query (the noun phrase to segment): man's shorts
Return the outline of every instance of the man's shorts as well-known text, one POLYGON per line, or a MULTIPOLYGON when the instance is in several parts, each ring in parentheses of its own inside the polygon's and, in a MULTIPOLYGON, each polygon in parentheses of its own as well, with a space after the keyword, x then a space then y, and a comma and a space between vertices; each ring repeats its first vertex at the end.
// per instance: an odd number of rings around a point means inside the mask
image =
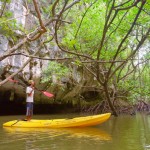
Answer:
POLYGON ((27 102, 26 107, 26 116, 32 116, 33 114, 33 102, 27 102))

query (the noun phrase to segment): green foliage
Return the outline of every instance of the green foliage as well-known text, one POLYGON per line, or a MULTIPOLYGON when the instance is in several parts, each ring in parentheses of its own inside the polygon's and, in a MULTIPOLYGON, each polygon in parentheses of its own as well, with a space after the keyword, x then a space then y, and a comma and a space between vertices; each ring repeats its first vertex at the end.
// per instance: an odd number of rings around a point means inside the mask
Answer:
POLYGON ((10 0, 1 0, 1 2, 11 3, 10 2, 12 1, 10 0))
POLYGON ((58 81, 63 77, 67 76, 69 72, 69 69, 65 66, 62 64, 55 62, 50 62, 47 68, 44 70, 43 71, 42 83, 48 82, 52 80, 52 75, 54 75, 58 81))
MULTIPOLYGON (((4 36, 13 38, 15 41, 14 31, 18 29, 17 23, 15 17, 13 20, 13 12, 12 12, 8 10, 4 10, 2 16, 0 18, 0 30, 1 34, 5 35, 4 36)), ((7 1, 9 0, 3 2, 9 3, 12 1, 7 1)))
MULTIPOLYGON (((140 15, 137 20, 135 25, 125 41, 123 41, 122 47, 117 52, 119 46, 124 38, 128 33, 133 24, 135 18, 139 10, 141 3, 141 1, 138 5, 138 7, 132 7, 129 9, 118 11, 117 15, 109 27, 107 31, 103 32, 104 27, 106 19, 106 10, 110 10, 112 2, 108 3, 108 1, 98 1, 91 6, 90 6, 92 2, 88 0, 84 0, 80 2, 80 7, 76 7, 70 10, 68 17, 73 23, 62 28, 63 29, 64 37, 62 40, 62 44, 70 50, 73 51, 82 53, 90 56, 94 59, 97 59, 97 55, 100 43, 102 39, 102 36, 106 33, 104 42, 101 49, 100 56, 100 60, 109 61, 113 60, 116 54, 115 60, 126 60, 132 53, 139 42, 139 39, 146 33, 150 23, 149 17, 150 3, 148 2, 144 7, 140 15), (138 34, 138 39, 137 36, 136 31, 138 34)), ((109 84, 115 83, 118 88, 118 91, 128 91, 127 98, 132 101, 140 95, 143 96, 149 95, 148 91, 150 90, 149 80, 145 78, 147 78, 149 73, 145 73, 146 70, 144 64, 141 69, 145 70, 145 71, 139 71, 143 73, 140 76, 142 81, 136 80, 139 78, 139 74, 134 71, 128 75, 128 71, 130 67, 130 70, 134 69, 130 62, 124 64, 124 68, 121 72, 121 67, 113 76, 116 77, 120 74, 120 76, 127 76, 123 81, 118 81, 114 78, 110 79, 109 84), (142 82, 142 86, 141 87, 140 82, 142 82)), ((111 63, 105 64, 99 64, 106 70, 110 69, 111 63)), ((114 63, 111 69, 112 72, 119 66, 121 62, 114 63)), ((134 1, 129 1, 124 6, 118 7, 120 8, 130 7, 133 2, 134 1)), ((113 9, 108 25, 112 19, 115 11, 113 9)), ((116 1, 115 6, 119 5, 124 2, 116 1)), ((80 60, 76 62, 81 62, 80 60)), ((134 60, 132 63, 135 63, 134 60)))
POLYGON ((27 0, 28 3, 31 3, 33 1, 31 0, 27 0))
POLYGON ((7 18, 9 18, 13 16, 13 13, 10 11, 8 11, 3 15, 7 18))
MULTIPOLYGON (((118 86, 118 87, 120 91, 124 91, 126 93, 126 97, 130 102, 134 103, 138 100, 143 100, 143 99, 148 101, 150 97, 150 80, 149 76, 150 70, 150 64, 148 60, 147 62, 138 68, 136 72, 133 73, 135 74, 130 74, 128 77, 123 80, 119 81, 118 86)), ((126 73, 129 68, 125 67, 123 71, 122 70, 121 76, 124 76, 128 73, 126 73)))
MULTIPOLYGON (((86 8, 82 10, 78 9, 74 8, 76 9, 69 10, 71 11, 68 17, 69 18, 71 18, 75 20, 73 23, 68 26, 67 26, 64 28, 65 32, 64 39, 63 37, 62 44, 67 46, 68 48, 73 50, 75 45, 75 47, 77 51, 81 51, 84 53, 90 53, 95 50, 94 48, 98 43, 100 39, 103 27, 102 27, 104 23, 104 16, 103 18, 104 13, 104 9, 102 10, 100 5, 98 3, 95 8, 95 5, 90 8, 91 9, 86 8), (76 15, 71 15, 74 14, 76 15), (85 18, 84 16, 85 14, 85 18)), ((88 7, 88 6, 89 5, 85 6, 88 7)))

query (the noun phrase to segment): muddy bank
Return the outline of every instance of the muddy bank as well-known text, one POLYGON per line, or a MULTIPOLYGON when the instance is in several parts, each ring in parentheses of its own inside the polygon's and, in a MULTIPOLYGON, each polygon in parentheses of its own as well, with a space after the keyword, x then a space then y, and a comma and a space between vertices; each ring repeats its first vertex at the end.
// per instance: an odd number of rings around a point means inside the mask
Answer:
MULTIPOLYGON (((143 113, 150 115, 150 103, 148 102, 142 101, 144 100, 138 100, 136 104, 132 104, 126 103, 126 105, 124 105, 125 103, 120 104, 119 102, 120 101, 116 102, 115 106, 114 106, 117 113, 119 115, 125 114, 130 115, 134 115, 138 112, 143 113)), ((103 113, 111 112, 112 114, 113 116, 113 114, 107 102, 105 101, 103 101, 95 105, 91 106, 84 106, 81 108, 80 109, 81 112, 88 113, 96 114, 103 113)))

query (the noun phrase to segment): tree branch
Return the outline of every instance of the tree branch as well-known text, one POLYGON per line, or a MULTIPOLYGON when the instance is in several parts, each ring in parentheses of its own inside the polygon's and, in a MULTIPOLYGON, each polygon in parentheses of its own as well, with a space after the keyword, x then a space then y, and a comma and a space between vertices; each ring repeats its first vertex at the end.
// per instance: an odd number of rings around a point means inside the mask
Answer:
POLYGON ((39 38, 43 33, 47 32, 45 25, 43 23, 43 21, 42 21, 40 12, 39 7, 37 3, 37 0, 33 0, 34 5, 39 21, 41 29, 40 27, 37 34, 38 35, 36 35, 32 38, 28 37, 30 36, 28 34, 27 37, 29 41, 33 41, 39 38))
MULTIPOLYGON (((19 70, 15 72, 9 76, 4 80, 0 82, 0 86, 1 86, 7 82, 8 80, 12 78, 24 69, 27 64, 33 59, 31 58, 29 58, 20 69, 17 69, 19 70)), ((33 56, 37 54, 40 50, 42 45, 44 44, 42 43, 37 49, 34 53, 33 56)))
MULTIPOLYGON (((119 45, 116 53, 113 59, 114 61, 118 55, 123 44, 124 43, 131 32, 136 23, 136 22, 138 18, 145 3, 142 3, 138 12, 134 19, 134 20, 130 28, 125 36, 119 45)), ((112 63, 109 69, 107 76, 107 78, 111 78, 109 76, 111 72, 111 70, 113 66, 114 63, 112 63)))
POLYGON ((145 33, 145 37, 144 35, 143 37, 139 43, 138 44, 136 48, 130 55, 130 57, 129 55, 125 62, 123 62, 113 71, 109 77, 110 80, 112 77, 121 66, 125 64, 123 63, 127 63, 128 60, 132 57, 133 57, 134 54, 138 51, 141 46, 145 41, 146 40, 148 35, 149 35, 150 31, 150 28, 149 28, 146 34, 145 33))

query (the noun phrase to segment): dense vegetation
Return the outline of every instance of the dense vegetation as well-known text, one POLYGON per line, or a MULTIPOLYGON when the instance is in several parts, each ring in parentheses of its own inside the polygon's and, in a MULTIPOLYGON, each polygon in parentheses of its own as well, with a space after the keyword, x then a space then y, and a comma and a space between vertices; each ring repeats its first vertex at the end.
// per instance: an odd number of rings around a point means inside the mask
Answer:
MULTIPOLYGON (((96 0, 61 0, 41 0, 39 4, 36 0, 24 1, 25 7, 37 18, 35 23, 30 30, 24 29, 21 25, 16 23, 16 18, 12 19, 13 15, 11 11, 6 11, 6 6, 10 4, 10 0, 1 1, 1 10, 0 19, 1 33, 7 37, 12 39, 14 44, 12 48, 7 51, 0 59, 2 61, 9 56, 15 53, 16 50, 24 43, 33 42, 41 38, 43 39, 40 44, 45 46, 50 45, 57 45, 60 51, 53 59, 49 58, 49 67, 45 70, 43 70, 42 82, 51 82, 51 76, 55 75, 58 81, 65 77, 68 80, 64 83, 68 86, 68 91, 72 91, 72 97, 76 96, 76 99, 68 100, 75 104, 79 104, 84 108, 88 103, 91 106, 89 110, 96 111, 100 109, 102 112, 111 109, 115 116, 122 110, 121 106, 124 102, 132 104, 136 104, 141 101, 145 104, 149 103, 150 95, 150 61, 149 63, 150 55, 149 47, 150 35, 150 2, 147 0, 96 0), (24 38, 21 43, 15 35, 16 29, 21 31, 24 38), (88 100, 86 98, 88 90, 95 98, 88 100), (28 5, 32 5, 32 7, 28 9, 28 5)), ((22 70, 19 70, 10 76, 13 77, 22 70)), ((7 78, 0 83, 1 86, 3 84, 8 80, 7 78)), ((27 56, 31 59, 37 52, 37 51, 32 55, 27 56)), ((44 60, 44 56, 39 58, 44 60)))

